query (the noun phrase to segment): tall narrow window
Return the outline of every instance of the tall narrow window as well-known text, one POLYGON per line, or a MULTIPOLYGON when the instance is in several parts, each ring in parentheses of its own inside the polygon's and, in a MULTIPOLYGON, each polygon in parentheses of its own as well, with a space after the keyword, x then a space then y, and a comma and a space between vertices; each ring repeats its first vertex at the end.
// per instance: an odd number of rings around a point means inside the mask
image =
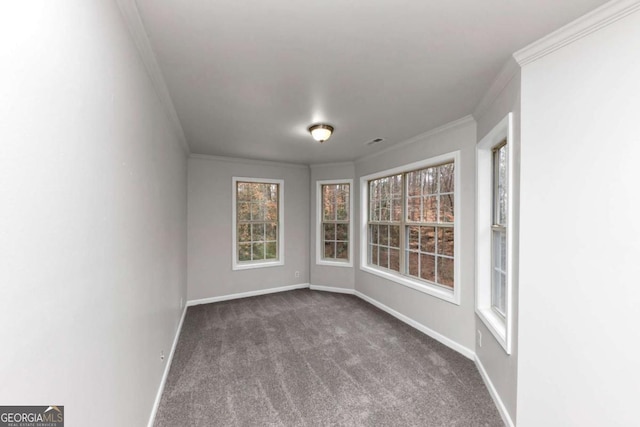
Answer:
POLYGON ((492 275, 491 298, 492 307, 503 319, 506 315, 506 293, 507 271, 506 257, 507 251, 507 152, 507 142, 505 138, 498 146, 493 148, 492 153, 492 165, 493 189, 492 194, 493 198, 492 205, 493 209, 492 234, 492 275))
POLYGON ((233 177, 234 189, 234 269, 253 268, 257 267, 283 264, 282 253, 282 211, 281 194, 283 182, 279 180, 259 180, 251 178, 239 178, 233 177))
POLYGON ((317 181, 317 199, 318 207, 317 218, 318 218, 316 239, 317 263, 327 265, 346 267, 352 266, 351 219, 352 208, 351 195, 352 180, 332 180, 330 181, 317 181))
POLYGON ((363 194, 363 204, 367 210, 365 220, 366 250, 361 269, 455 303, 459 303, 459 292, 456 286, 456 273, 459 264, 456 254, 457 201, 456 184, 458 180, 457 163, 458 153, 455 152, 388 171, 361 178, 361 184, 367 189, 363 194))
POLYGON ((513 238, 512 213, 513 196, 512 169, 513 161, 512 114, 509 114, 477 144, 476 238, 476 312, 478 316, 507 353, 511 353, 511 340, 513 316, 512 267, 513 262, 512 245, 513 238))

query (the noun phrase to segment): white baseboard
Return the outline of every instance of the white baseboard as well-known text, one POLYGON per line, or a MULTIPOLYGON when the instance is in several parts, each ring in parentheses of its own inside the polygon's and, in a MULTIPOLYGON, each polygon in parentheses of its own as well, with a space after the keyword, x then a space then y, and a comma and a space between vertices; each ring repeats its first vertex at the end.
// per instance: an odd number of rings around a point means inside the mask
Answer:
POLYGON ((468 348, 454 341, 418 322, 398 312, 376 300, 356 290, 354 294, 360 298, 386 312, 443 344, 470 359, 475 360, 475 352, 468 348))
POLYGON ((355 294, 355 290, 353 289, 328 286, 318 285, 313 285, 313 284, 309 286, 311 290, 330 292, 336 293, 340 293, 353 295, 355 294))
POLYGON ((163 375, 156 396, 148 424, 148 427, 153 427, 154 422, 164 389, 173 358, 177 345, 187 310, 187 306, 185 306, 182 313, 175 335, 172 345, 171 350, 165 362, 165 367, 163 375))
POLYGON ((479 359, 476 354, 475 359, 475 363, 480 374, 484 382, 487 387, 494 402, 504 422, 507 427, 514 427, 515 425, 512 420, 508 412, 506 407, 503 402, 493 384, 484 367, 479 359))
POLYGON ((190 300, 187 302, 187 306, 192 306, 199 305, 243 298, 274 293, 288 291, 298 289, 309 288, 310 284, 308 283, 304 283, 302 284, 298 284, 266 289, 226 295, 215 297, 206 298, 194 300, 190 300))

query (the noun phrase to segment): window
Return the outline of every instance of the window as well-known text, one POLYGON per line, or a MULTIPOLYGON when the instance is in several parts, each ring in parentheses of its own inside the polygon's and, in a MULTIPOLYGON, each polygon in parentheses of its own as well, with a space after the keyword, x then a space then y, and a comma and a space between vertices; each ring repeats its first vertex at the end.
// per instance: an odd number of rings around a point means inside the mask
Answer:
POLYGON ((455 283, 459 266, 458 248, 455 242, 457 234, 459 205, 457 189, 459 180, 458 162, 459 152, 454 152, 435 158, 361 178, 361 200, 363 207, 361 253, 361 269, 446 300, 459 304, 459 290, 455 283))
POLYGON ((352 184, 352 180, 333 180, 331 181, 317 181, 317 209, 316 258, 317 264, 347 267, 352 267, 352 247, 351 242, 352 238, 351 227, 352 204, 350 191, 352 184))
POLYGON ((283 198, 282 196, 284 181, 276 180, 233 177, 233 266, 233 270, 282 265, 284 264, 283 224, 282 217, 283 198))
POLYGON ((477 188, 476 285, 476 313, 509 355, 511 351, 511 343, 512 303, 511 299, 512 231, 512 169, 511 129, 512 115, 508 114, 477 146, 477 188))

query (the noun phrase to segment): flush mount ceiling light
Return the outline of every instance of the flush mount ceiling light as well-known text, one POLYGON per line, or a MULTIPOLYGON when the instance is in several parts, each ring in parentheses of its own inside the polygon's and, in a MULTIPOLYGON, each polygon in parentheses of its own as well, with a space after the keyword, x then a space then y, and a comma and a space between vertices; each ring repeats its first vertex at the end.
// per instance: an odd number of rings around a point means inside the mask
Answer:
POLYGON ((321 143, 329 139, 333 133, 334 129, 331 125, 323 124, 316 124, 309 127, 308 129, 312 136, 316 141, 321 143))

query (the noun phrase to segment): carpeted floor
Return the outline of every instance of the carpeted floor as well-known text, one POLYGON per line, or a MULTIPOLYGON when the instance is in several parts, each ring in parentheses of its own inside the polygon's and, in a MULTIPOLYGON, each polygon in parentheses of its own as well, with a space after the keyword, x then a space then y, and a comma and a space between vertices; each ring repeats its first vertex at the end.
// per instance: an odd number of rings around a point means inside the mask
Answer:
POLYGON ((473 362, 461 355, 354 296, 306 290, 287 292, 192 307, 188 309, 154 426, 323 426, 327 425, 364 426, 503 426, 501 419, 473 362))

